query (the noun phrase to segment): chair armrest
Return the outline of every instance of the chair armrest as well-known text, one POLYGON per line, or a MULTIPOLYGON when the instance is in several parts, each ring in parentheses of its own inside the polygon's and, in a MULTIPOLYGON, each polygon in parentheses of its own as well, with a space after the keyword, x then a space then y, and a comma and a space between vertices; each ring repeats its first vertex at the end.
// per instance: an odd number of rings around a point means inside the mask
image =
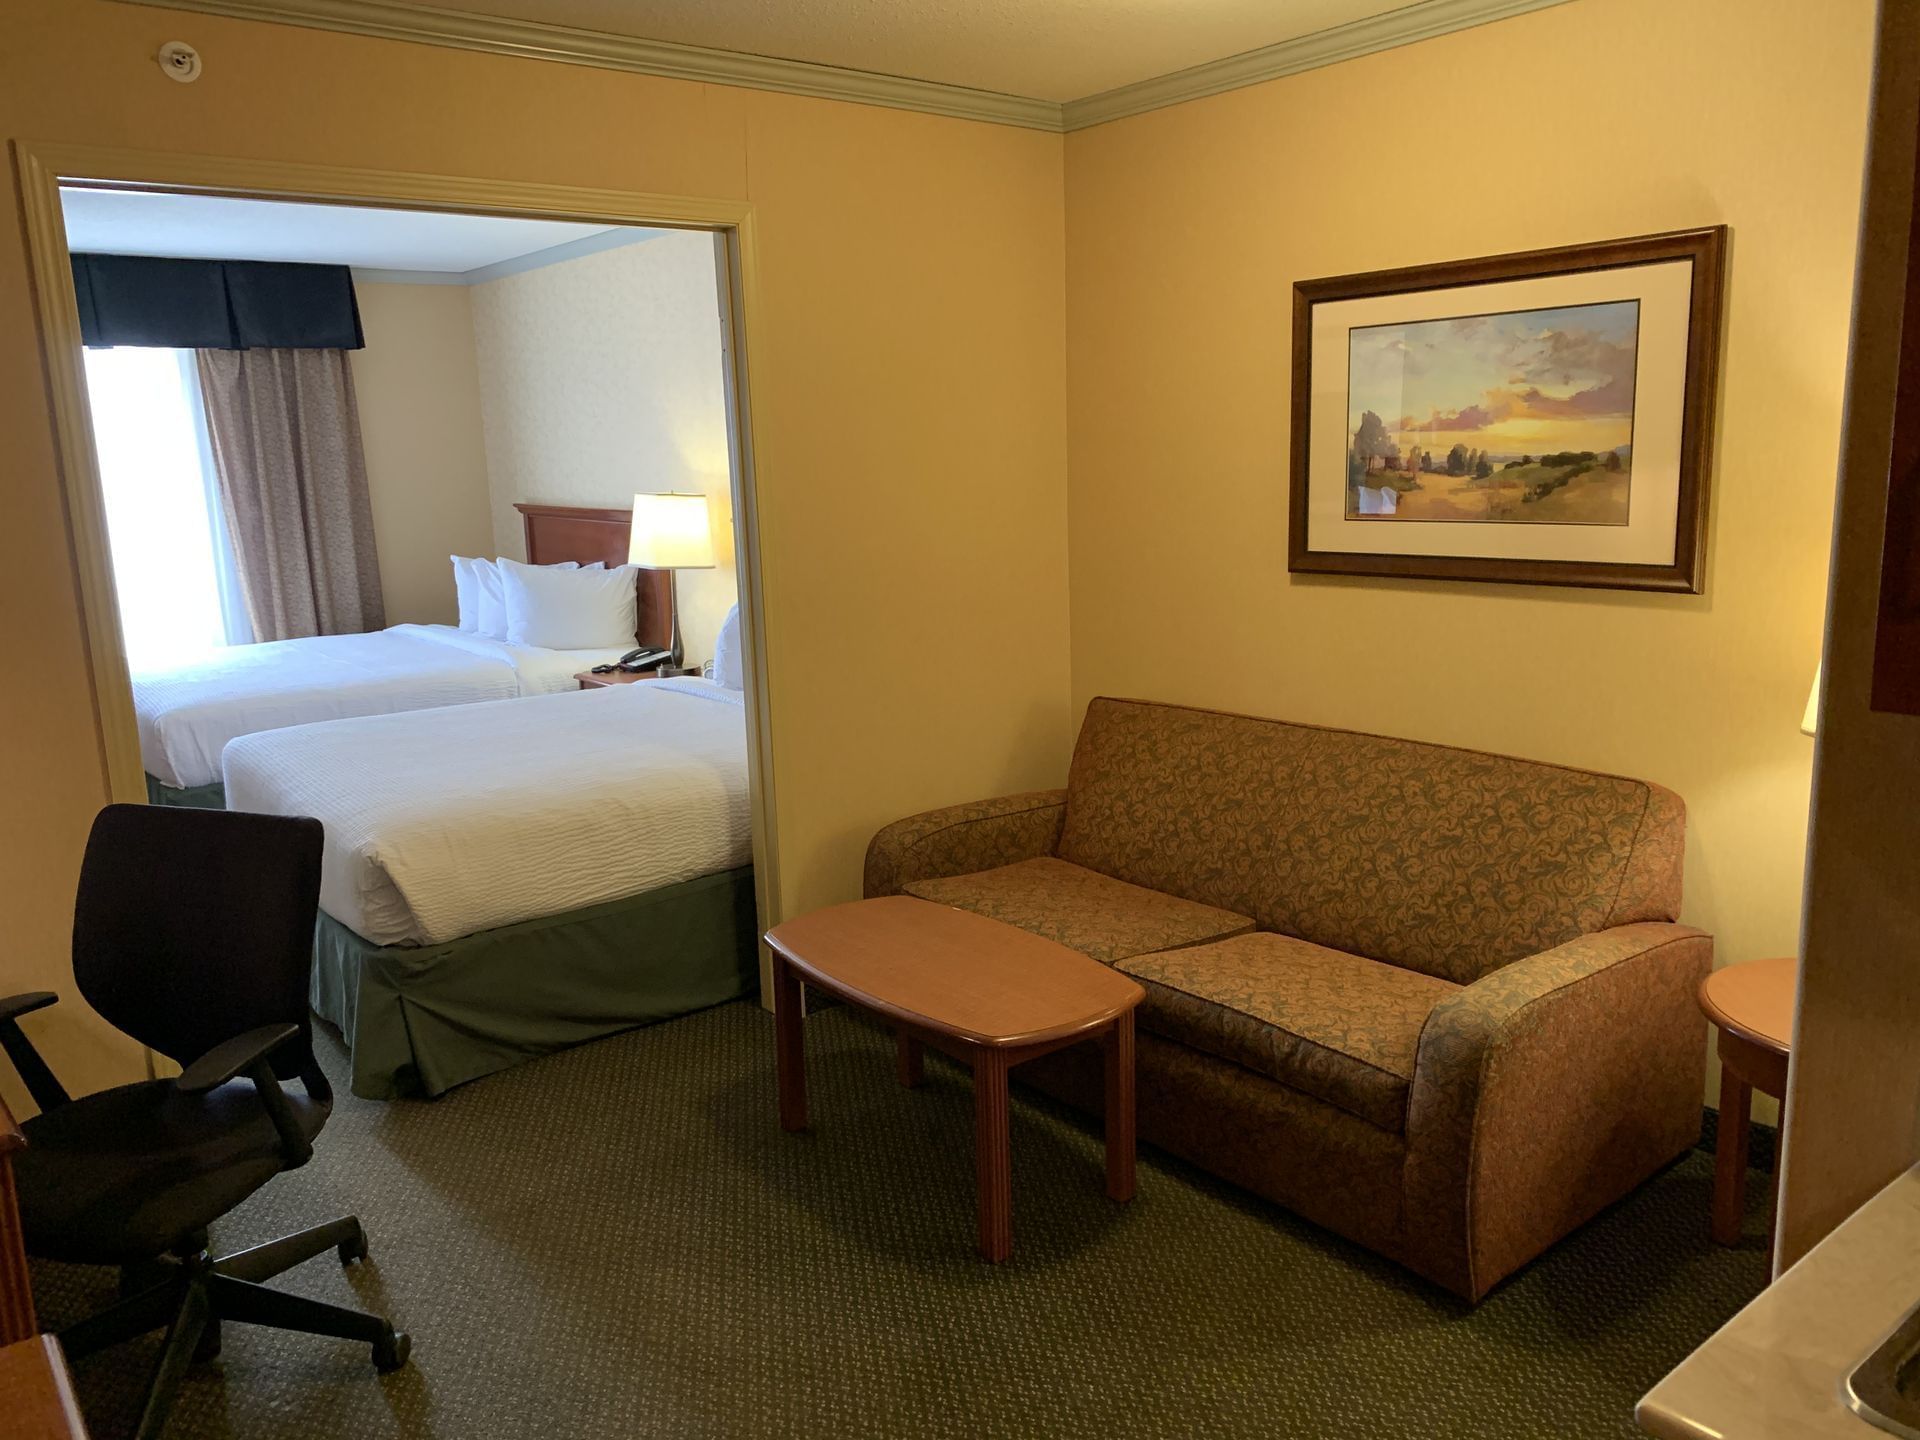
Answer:
POLYGON ((53 1005, 59 999, 54 992, 25 992, 0 999, 0 1050, 7 1055, 38 1108, 44 1113, 69 1103, 70 1097, 17 1022, 19 1017, 53 1005))
POLYGON ((1421 1034, 1410 1098, 1405 1179, 1407 1237, 1417 1267, 1472 1299, 1698 1141, 1704 1084, 1705 1024, 1695 994, 1712 961, 1712 937, 1677 923, 1641 923, 1605 929, 1508 965, 1450 996, 1431 1011, 1421 1034))
POLYGON ((290 1023, 261 1027, 224 1041, 192 1062, 173 1082, 177 1090, 188 1094, 202 1093, 225 1083, 250 1070, 268 1057, 278 1047, 299 1034, 298 1027, 290 1023))
POLYGON ((1018 794, 928 811, 893 823, 876 832, 866 852, 863 893, 867 898, 895 894, 914 881, 970 873, 1054 853, 1065 817, 1066 790, 1046 790, 1018 794))
POLYGON ((299 1028, 291 1023, 261 1027, 224 1041, 192 1062, 173 1082, 177 1092, 190 1095, 205 1093, 244 1074, 252 1082, 278 1134, 287 1169, 296 1168, 312 1157, 311 1143, 299 1125, 269 1061, 271 1053, 300 1034, 299 1028))
POLYGON ((0 1021, 9 1020, 50 1006, 57 1002, 58 996, 53 992, 25 992, 0 999, 0 1021))

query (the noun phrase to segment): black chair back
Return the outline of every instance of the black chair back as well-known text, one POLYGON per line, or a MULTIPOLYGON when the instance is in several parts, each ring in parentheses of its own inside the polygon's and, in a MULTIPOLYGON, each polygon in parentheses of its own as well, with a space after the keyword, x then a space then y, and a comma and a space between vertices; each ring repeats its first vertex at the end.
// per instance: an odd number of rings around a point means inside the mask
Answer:
POLYGON ((221 1042, 268 1024, 297 1024, 302 1034, 274 1055, 275 1074, 312 1084, 320 1075, 312 1053, 308 995, 318 903, 323 831, 318 820, 199 809, 120 804, 107 807, 96 817, 84 856, 75 913, 73 961, 79 992, 110 1024, 184 1066, 221 1042))

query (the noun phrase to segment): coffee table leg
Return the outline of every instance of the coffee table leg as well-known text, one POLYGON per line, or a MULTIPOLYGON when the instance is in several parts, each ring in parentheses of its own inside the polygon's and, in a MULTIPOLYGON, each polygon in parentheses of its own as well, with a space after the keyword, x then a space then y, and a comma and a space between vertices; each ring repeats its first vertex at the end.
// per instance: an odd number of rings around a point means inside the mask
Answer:
POLYGON ((976 1124, 976 1167, 978 1190, 978 1240, 980 1253, 991 1262, 1005 1261, 1011 1254, 1010 1124, 1007 1060, 1004 1051, 982 1046, 974 1051, 973 1071, 976 1124))
POLYGON ((1738 1243, 1742 1232, 1750 1136, 1750 1087, 1722 1065, 1716 1140, 1716 1166, 1712 1205, 1711 1234, 1715 1243, 1730 1246, 1738 1243))
POLYGON ((1134 1014, 1131 1010, 1118 1017, 1102 1041, 1105 1073, 1105 1137, 1107 1194, 1117 1201, 1130 1201, 1135 1192, 1136 1136, 1134 1014))
POLYGON ((786 1131, 802 1131, 807 1127, 807 1104, 803 1030, 803 986, 786 960, 777 950, 772 953, 772 967, 776 1036, 776 1065, 780 1124, 786 1131))
POLYGON ((896 1034, 898 1078, 901 1084, 908 1088, 917 1088, 924 1081, 924 1062, 921 1042, 904 1030, 898 1030, 896 1034))

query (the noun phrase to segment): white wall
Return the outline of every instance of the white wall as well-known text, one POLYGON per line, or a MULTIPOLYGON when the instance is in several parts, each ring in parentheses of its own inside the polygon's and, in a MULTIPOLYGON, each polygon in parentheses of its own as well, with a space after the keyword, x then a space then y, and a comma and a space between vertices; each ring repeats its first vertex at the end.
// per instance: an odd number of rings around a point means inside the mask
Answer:
POLYGON ((493 554, 485 451, 469 291, 461 286, 361 283, 355 286, 367 346, 351 357, 388 623, 453 623, 458 617, 448 556, 493 554))
POLYGON ((715 634, 736 596, 719 299, 712 237, 701 232, 668 232, 635 244, 477 285, 470 290, 484 424, 494 543, 499 554, 525 557, 518 501, 627 508, 637 491, 700 491, 709 495, 718 568, 681 573, 679 580, 681 620, 688 664, 710 659, 715 634))

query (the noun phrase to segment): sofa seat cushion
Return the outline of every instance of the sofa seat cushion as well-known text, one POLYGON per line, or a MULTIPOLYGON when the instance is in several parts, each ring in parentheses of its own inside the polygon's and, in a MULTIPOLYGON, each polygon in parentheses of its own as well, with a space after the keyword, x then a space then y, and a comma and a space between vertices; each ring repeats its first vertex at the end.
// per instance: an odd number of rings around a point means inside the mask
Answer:
POLYGON ((1204 943, 1251 930, 1253 922, 1247 916, 1132 885, 1054 857, 1043 857, 966 875, 915 881, 905 887, 906 894, 977 913, 1043 936, 1109 964, 1141 953, 1204 943))
POLYGON ((1431 1009, 1461 987, 1442 979, 1267 931, 1200 946, 1125 958, 1116 967, 1141 981, 1148 994, 1139 1016, 1142 1027, 1302 1091, 1392 1133, 1404 1133, 1409 1091, 1421 1030, 1431 1009))

